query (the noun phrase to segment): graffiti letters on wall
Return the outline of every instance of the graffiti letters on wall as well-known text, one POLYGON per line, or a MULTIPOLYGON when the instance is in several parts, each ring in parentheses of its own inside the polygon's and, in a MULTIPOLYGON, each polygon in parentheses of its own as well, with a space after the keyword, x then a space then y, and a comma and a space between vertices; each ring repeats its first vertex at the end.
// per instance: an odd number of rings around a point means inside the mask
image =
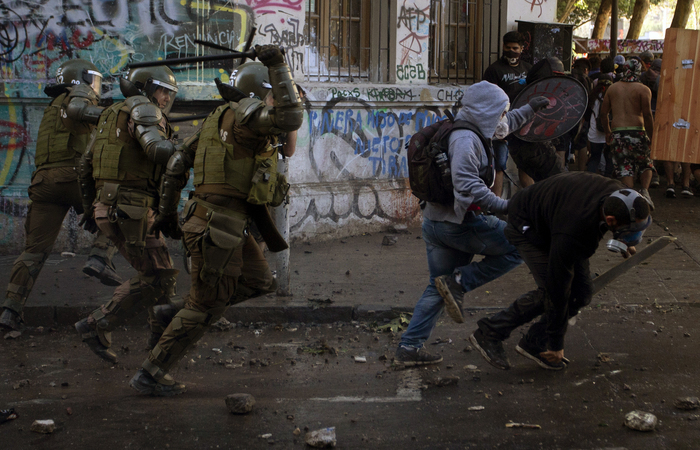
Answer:
MULTIPOLYGON (((663 53, 663 49, 664 39, 659 40, 618 40, 617 46, 618 48, 618 53, 631 54, 636 54, 646 51, 650 51, 654 53, 663 53)), ((608 53, 610 50, 610 39, 599 39, 597 40, 587 40, 588 53, 608 53)))

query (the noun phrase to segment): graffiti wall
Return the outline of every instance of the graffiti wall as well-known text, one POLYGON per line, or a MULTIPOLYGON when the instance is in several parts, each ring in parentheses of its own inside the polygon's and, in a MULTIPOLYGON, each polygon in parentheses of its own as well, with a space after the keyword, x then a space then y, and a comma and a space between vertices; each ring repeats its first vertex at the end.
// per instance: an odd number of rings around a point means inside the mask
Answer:
MULTIPOLYGON (((104 75, 103 98, 123 99, 117 80, 126 73, 130 62, 216 54, 224 51, 199 46, 194 40, 204 40, 230 49, 242 50, 253 27, 257 29, 254 44, 274 43, 283 47, 294 77, 307 91, 305 119, 299 134, 296 155, 290 161, 291 200, 290 223, 293 239, 306 239, 353 234, 420 220, 419 208, 408 189, 405 145, 413 132, 443 116, 442 110, 461 97, 462 87, 441 88, 427 85, 429 24, 429 0, 399 3, 396 13, 396 85, 304 83, 304 63, 309 51, 305 36, 306 0, 202 0, 20 0, 0 2, 0 253, 19 253, 24 243, 24 223, 29 203, 27 192, 34 169, 35 142, 45 106, 49 100, 42 90, 54 80, 56 69, 67 60, 79 58, 93 62, 104 75)), ((182 111, 209 112, 221 103, 213 81, 216 76, 228 83, 232 61, 211 61, 173 68, 179 87, 177 107, 182 111)), ((54 250, 85 250, 91 237, 77 228, 78 217, 71 211, 54 250)), ((201 122, 193 121, 178 124, 175 131, 182 140, 195 131, 201 122)))

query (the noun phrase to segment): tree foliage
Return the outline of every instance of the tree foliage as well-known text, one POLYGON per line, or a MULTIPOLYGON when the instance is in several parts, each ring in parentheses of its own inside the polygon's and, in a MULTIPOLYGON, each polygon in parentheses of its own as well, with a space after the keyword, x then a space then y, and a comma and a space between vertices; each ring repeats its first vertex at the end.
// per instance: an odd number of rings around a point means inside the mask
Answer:
MULTIPOLYGON (((602 0, 575 0, 574 7, 571 9, 570 0, 558 0, 557 7, 557 20, 560 22, 573 24, 579 26, 596 18, 602 0), (567 9, 571 10, 567 17, 563 17, 567 14, 567 9)), ((618 9, 620 17, 631 18, 634 10, 635 0, 618 0, 618 9)), ((662 0, 652 0, 649 2, 653 5, 660 4, 662 0)))

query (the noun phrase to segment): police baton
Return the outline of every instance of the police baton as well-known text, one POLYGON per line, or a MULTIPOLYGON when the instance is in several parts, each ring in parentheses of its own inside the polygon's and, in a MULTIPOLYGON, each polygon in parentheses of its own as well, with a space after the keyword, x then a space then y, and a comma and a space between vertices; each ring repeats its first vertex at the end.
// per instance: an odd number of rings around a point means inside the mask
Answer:
POLYGON ((244 58, 256 59, 257 55, 254 49, 252 49, 245 52, 233 52, 228 54, 199 56, 193 57, 176 58, 154 61, 141 62, 129 64, 130 69, 160 66, 174 66, 183 64, 194 63, 209 61, 226 60, 244 58))

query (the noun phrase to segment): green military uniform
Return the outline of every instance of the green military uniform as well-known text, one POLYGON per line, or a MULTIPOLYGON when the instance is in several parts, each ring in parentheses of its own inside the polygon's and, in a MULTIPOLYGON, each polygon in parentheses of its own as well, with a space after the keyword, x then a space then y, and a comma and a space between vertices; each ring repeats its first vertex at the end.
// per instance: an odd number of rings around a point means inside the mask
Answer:
MULTIPOLYGON (((184 241, 191 258, 191 288, 188 302, 175 316, 130 385, 141 392, 156 395, 171 395, 184 391, 184 386, 176 384, 167 373, 203 335, 208 327, 223 315, 228 305, 238 301, 243 266, 260 261, 257 277, 262 279, 269 269, 256 243, 246 230, 250 221, 265 215, 269 218, 267 204, 279 204, 286 196, 289 185, 276 169, 278 156, 275 135, 299 129, 303 114, 295 83, 276 46, 256 47, 257 55, 267 68, 258 63, 252 68, 269 70, 270 84, 277 106, 268 106, 260 99, 246 97, 218 108, 204 122, 197 141, 190 143, 183 153, 174 155, 168 165, 168 171, 177 166, 179 174, 184 174, 190 166, 194 167, 194 196, 186 203, 182 213, 184 241), (156 389, 144 384, 146 371, 157 383, 156 389), (259 49, 270 50, 274 58, 264 61, 259 49), (171 390, 161 393, 161 385, 171 390)), ((170 196, 174 205, 178 197, 161 189, 161 213, 170 196)), ((269 245, 273 251, 287 247, 269 245)), ((238 68, 241 74, 245 65, 238 68)))
MULTIPOLYGON (((152 112, 156 109, 145 96, 135 96, 106 108, 100 117, 97 127, 96 139, 92 147, 92 175, 95 181, 96 195, 94 206, 94 220, 101 231, 113 241, 122 255, 139 274, 117 287, 110 302, 93 311, 86 319, 75 324, 84 340, 100 357, 116 363, 116 356, 109 348, 111 344, 111 331, 147 308, 152 333, 160 336, 163 330, 153 315, 152 305, 167 302, 174 292, 177 271, 172 268, 172 263, 164 238, 148 231, 153 222, 158 201, 158 186, 164 167, 148 154, 142 142, 133 135, 132 131, 135 127, 133 119, 139 115, 145 105, 152 112)), ((158 115, 157 128, 163 139, 168 140, 172 137, 172 130, 165 116, 158 115)))
MULTIPOLYGON (((33 174, 28 192, 31 203, 28 210, 25 224, 26 238, 25 249, 15 262, 11 274, 3 307, 20 314, 60 231, 64 218, 71 207, 79 214, 83 213, 76 169, 77 161, 84 152, 88 139, 88 134, 77 134, 67 129, 61 119, 61 109, 70 101, 70 95, 66 92, 54 98, 44 112, 37 139, 35 160, 36 170, 33 174)), ((98 257, 111 266, 115 249, 106 236, 99 233, 90 252, 90 257, 98 257)))

